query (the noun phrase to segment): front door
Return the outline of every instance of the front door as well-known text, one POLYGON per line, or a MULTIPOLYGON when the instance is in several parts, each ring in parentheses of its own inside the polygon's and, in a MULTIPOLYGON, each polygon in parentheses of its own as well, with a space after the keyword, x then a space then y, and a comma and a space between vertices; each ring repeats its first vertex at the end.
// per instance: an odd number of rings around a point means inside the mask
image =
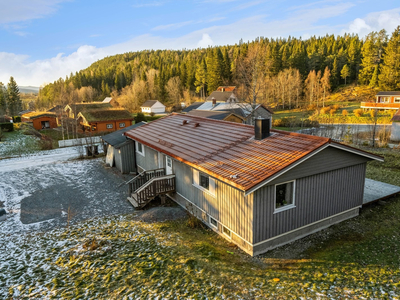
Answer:
POLYGON ((172 174, 172 158, 168 156, 166 156, 166 175, 168 175, 172 174))

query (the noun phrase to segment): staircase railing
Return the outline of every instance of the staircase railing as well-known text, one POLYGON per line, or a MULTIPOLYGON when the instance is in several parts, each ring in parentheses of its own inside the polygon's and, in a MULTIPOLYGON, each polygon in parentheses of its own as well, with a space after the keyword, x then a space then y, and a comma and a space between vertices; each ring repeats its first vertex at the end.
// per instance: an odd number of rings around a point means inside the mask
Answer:
POLYGON ((175 173, 170 175, 166 175, 161 177, 154 177, 152 178, 142 186, 134 192, 128 198, 135 207, 143 207, 149 202, 157 196, 163 194, 175 191, 175 173))
POLYGON ((155 177, 160 177, 165 175, 165 169, 163 168, 158 168, 160 169, 156 169, 142 172, 130 180, 126 181, 127 182, 123 183, 128 185, 128 194, 130 195, 140 188, 142 186, 151 179, 155 177))

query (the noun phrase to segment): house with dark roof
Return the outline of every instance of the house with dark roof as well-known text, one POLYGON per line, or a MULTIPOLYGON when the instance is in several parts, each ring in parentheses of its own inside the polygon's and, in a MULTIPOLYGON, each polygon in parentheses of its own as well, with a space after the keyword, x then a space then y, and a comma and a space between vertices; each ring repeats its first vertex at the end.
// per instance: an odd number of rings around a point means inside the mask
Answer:
POLYGON ((270 119, 255 119, 255 126, 222 121, 190 115, 172 114, 128 131, 123 134, 134 141, 136 145, 135 155, 139 174, 128 182, 129 192, 128 200, 136 207, 143 207, 158 195, 166 195, 205 223, 223 237, 232 242, 251 255, 256 255, 310 234, 334 224, 358 215, 363 201, 366 167, 367 162, 371 160, 383 161, 382 157, 338 143, 327 138, 271 129, 270 119))
POLYGON ((198 116, 217 120, 221 120, 226 121, 238 123, 244 123, 244 118, 230 111, 214 111, 200 110, 196 109, 189 112, 188 111, 188 115, 198 116))
POLYGON ((142 113, 156 113, 154 114, 161 113, 165 113, 165 105, 163 105, 160 101, 156 100, 147 100, 140 106, 142 113))
POLYGON ((139 122, 139 123, 132 125, 100 137, 104 144, 104 153, 106 153, 106 163, 111 167, 116 167, 120 172, 124 174, 135 173, 137 172, 135 156, 131 154, 135 152, 135 144, 133 140, 127 138, 123 133, 127 131, 146 124, 145 122, 139 122))
POLYGON ((79 125, 79 131, 84 132, 98 132, 115 131, 126 127, 132 125, 133 118, 132 114, 128 111, 123 109, 93 109, 89 110, 83 110, 77 114, 77 121, 79 125))
POLYGON ((378 109, 382 110, 391 109, 399 110, 400 108, 400 91, 381 91, 376 94, 376 98, 375 101, 367 102, 361 102, 361 106, 360 107, 364 109, 378 109))

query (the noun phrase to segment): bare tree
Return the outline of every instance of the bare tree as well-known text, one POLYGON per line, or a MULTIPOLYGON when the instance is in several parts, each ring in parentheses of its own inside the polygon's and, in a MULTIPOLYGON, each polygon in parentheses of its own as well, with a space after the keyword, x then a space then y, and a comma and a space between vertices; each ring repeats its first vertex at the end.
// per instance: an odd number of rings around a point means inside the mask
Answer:
POLYGON ((175 109, 179 109, 180 107, 181 93, 182 88, 181 85, 181 81, 179 76, 176 76, 169 79, 166 86, 166 90, 169 96, 172 105, 175 109))
POLYGON ((331 87, 330 83, 330 79, 331 73, 329 67, 327 66, 324 71, 324 74, 322 78, 321 79, 321 83, 323 91, 323 107, 325 107, 325 102, 326 96, 329 92, 331 87))

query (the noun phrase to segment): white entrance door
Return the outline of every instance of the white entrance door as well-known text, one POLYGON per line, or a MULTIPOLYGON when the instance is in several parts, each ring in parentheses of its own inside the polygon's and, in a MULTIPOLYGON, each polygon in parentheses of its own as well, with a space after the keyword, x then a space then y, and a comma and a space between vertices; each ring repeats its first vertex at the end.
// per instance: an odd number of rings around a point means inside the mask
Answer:
POLYGON ((166 156, 166 175, 172 174, 172 158, 168 156, 166 156))

